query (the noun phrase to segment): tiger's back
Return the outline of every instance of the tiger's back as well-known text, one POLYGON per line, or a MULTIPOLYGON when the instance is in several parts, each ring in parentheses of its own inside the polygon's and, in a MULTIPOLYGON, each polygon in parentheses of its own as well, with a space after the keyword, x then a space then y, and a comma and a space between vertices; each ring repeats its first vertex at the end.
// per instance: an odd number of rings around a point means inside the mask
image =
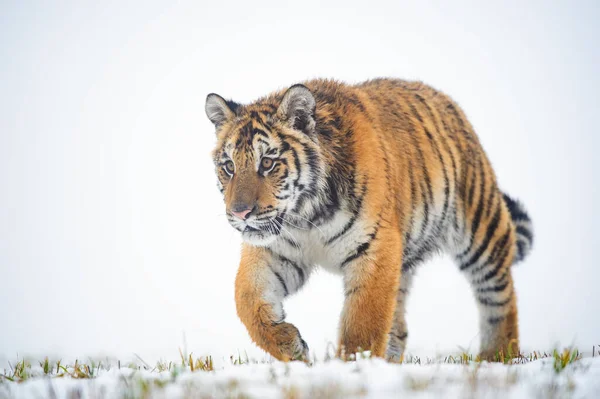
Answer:
MULTIPOLYGON (((436 250, 442 250, 453 256, 473 287, 480 308, 483 352, 488 356, 510 341, 518 343, 518 330, 515 294, 509 269, 511 265, 523 259, 531 248, 533 239, 532 227, 528 216, 521 205, 499 190, 493 169, 471 125, 458 105, 447 96, 419 82, 377 80, 360 86, 378 105, 378 114, 387 137, 394 145, 397 155, 408 158, 408 165, 401 166, 409 173, 400 176, 410 182, 409 202, 405 195, 399 206, 411 204, 404 224, 403 289, 408 294, 412 268, 436 250)), ((397 335, 405 340, 406 328, 401 328, 405 321, 399 320, 397 335)), ((397 342, 398 346, 404 348, 404 342, 397 342)), ((513 353, 519 349, 514 344, 513 353)))
MULTIPOLYGON (((241 273, 247 257, 260 260, 274 277, 268 279, 261 270, 256 272, 269 282, 261 290, 278 292, 281 300, 301 288, 315 266, 319 265, 343 275, 346 300, 340 324, 340 345, 349 350, 369 348, 377 355, 398 359, 403 352, 408 334, 404 317, 405 296, 409 293, 413 269, 435 251, 443 251, 453 256, 473 287, 479 305, 483 355, 490 356, 498 350, 518 350, 518 331, 516 301, 510 270, 511 265, 525 256, 533 240, 530 220, 522 207, 499 190, 493 170, 471 126, 460 108, 447 96, 422 83, 388 79, 377 79, 353 86, 326 80, 306 81, 295 101, 286 99, 296 86, 235 110, 236 121, 226 134, 219 133, 221 143, 246 140, 253 143, 256 136, 247 132, 266 131, 264 148, 291 148, 290 159, 280 155, 286 178, 295 173, 295 180, 278 179, 274 186, 279 198, 295 198, 279 214, 271 229, 278 231, 278 238, 266 245, 246 245, 242 254, 241 273), (250 126, 245 134, 239 126, 250 126), (284 115, 296 112, 287 119, 284 115)), ((255 341, 277 357, 287 358, 258 328, 247 327, 255 341)), ((252 325, 254 307, 247 308, 238 294, 238 313, 247 326, 252 325)), ((235 292, 247 294, 257 290, 244 286, 251 283, 239 273, 235 292)), ((283 311, 276 299, 271 318, 283 321, 283 311)))

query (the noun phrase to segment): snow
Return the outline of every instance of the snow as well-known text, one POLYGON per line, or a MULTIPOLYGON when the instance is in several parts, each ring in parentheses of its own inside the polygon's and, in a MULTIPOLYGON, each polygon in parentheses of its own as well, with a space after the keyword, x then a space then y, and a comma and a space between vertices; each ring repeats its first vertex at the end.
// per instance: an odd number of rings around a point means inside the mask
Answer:
POLYGON ((0 379, 0 398, 35 398, 40 397, 63 398, 117 398, 124 397, 169 398, 199 397, 288 398, 354 397, 375 398, 415 397, 422 398, 516 398, 557 397, 590 398, 600 397, 600 357, 582 359, 571 364, 559 373, 555 371, 552 358, 541 359, 522 364, 507 365, 495 363, 450 364, 442 362, 427 364, 391 364, 379 359, 361 359, 355 362, 344 362, 337 360, 316 363, 311 366, 299 362, 285 363, 280 362, 237 365, 229 364, 210 372, 176 368, 163 372, 113 367, 108 370, 100 370, 94 379, 52 378, 44 376, 40 368, 32 368, 33 377, 21 383, 0 379))

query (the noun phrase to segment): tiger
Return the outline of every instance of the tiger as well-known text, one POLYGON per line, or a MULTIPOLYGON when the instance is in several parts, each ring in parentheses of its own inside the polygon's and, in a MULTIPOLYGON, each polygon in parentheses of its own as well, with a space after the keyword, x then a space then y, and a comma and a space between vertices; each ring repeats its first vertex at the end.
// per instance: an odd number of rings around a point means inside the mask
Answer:
POLYGON ((216 145, 212 152, 219 189, 223 196, 228 223, 242 234, 241 262, 235 279, 235 299, 237 314, 255 344, 280 361, 308 360, 309 349, 296 326, 286 321, 283 301, 300 290, 318 266, 343 278, 344 301, 339 323, 337 352, 339 356, 365 351, 393 362, 402 362, 408 335, 404 312, 415 269, 437 252, 450 255, 469 282, 478 307, 481 358, 492 359, 498 352, 519 354, 517 304, 510 266, 524 259, 533 246, 532 223, 523 205, 499 189, 492 166, 464 112, 449 96, 422 82, 380 77, 354 85, 330 79, 316 79, 297 84, 244 105, 211 93, 206 98, 205 111, 216 130, 216 145))

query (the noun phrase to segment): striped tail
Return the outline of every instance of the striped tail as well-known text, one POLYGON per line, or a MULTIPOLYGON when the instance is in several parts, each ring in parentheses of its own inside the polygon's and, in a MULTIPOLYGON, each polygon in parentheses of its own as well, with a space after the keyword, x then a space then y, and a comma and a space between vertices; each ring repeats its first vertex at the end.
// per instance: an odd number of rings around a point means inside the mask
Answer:
POLYGON ((533 226, 531 220, 524 207, 520 202, 511 198, 507 195, 503 194, 504 200, 510 212, 514 224, 516 228, 517 242, 516 240, 517 250, 513 264, 515 264, 521 261, 528 255, 532 248, 533 244, 533 226))

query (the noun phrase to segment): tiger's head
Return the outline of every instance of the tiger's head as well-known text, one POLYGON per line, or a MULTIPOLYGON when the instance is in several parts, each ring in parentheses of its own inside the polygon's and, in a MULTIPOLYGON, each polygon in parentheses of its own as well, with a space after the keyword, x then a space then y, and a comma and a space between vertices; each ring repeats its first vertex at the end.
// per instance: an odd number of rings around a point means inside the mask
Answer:
POLYGON ((315 100, 309 89, 302 85, 294 85, 283 94, 279 93, 245 106, 224 99, 216 94, 208 94, 205 108, 207 116, 216 127, 217 142, 213 155, 219 188, 224 197, 227 219, 232 226, 242 233, 243 240, 253 245, 264 246, 271 244, 286 227, 290 216, 298 218, 308 197, 316 194, 320 179, 321 157, 316 138, 315 100))

